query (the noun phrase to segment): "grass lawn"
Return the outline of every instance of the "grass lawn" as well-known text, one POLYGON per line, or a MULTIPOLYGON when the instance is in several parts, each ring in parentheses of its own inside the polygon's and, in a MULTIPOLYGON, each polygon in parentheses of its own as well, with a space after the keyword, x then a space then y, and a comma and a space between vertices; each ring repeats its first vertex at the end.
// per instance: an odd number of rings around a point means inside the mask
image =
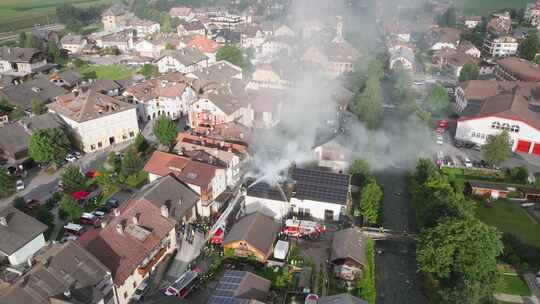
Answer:
POLYGON ((54 22, 56 18, 56 7, 60 5, 71 4, 82 7, 94 5, 109 4, 120 0, 0 0, 0 32, 32 27, 35 24, 45 24, 48 22, 54 22))
POLYGON ((498 293, 503 293, 515 295, 526 296, 530 296, 531 293, 527 285, 521 276, 514 272, 504 272, 500 271, 501 281, 501 286, 495 291, 498 293))
POLYGON ((464 10, 465 14, 471 14, 487 16, 494 11, 503 9, 507 8, 514 9, 526 9, 526 4, 530 1, 526 0, 457 0, 455 2, 457 7, 464 10))
POLYGON ((480 203, 476 209, 477 217, 485 223, 489 225, 497 227, 502 232, 512 234, 523 242, 533 247, 540 248, 540 225, 535 223, 528 215, 524 209, 520 207, 519 203, 514 203, 502 200, 491 203, 491 207, 486 207, 485 203, 480 203))
POLYGON ((507 178, 504 173, 500 172, 494 172, 482 170, 469 169, 455 168, 447 167, 443 167, 442 172, 448 176, 451 176, 457 179, 460 179, 465 181, 470 180, 479 180, 504 183, 509 182, 507 178))
POLYGON ((105 65, 101 66, 87 66, 80 69, 79 72, 83 74, 94 71, 96 74, 98 79, 104 79, 117 80, 129 77, 134 73, 134 70, 124 68, 119 66, 111 65, 105 65))

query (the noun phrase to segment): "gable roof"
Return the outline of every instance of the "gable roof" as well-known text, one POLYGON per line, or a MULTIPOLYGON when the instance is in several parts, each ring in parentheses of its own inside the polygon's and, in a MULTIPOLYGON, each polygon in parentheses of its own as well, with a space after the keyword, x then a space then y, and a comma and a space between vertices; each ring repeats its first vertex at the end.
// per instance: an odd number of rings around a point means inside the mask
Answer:
POLYGON ((166 50, 162 51, 161 56, 155 61, 159 61, 165 57, 172 57, 185 66, 193 65, 205 60, 208 60, 208 57, 206 55, 196 48, 184 48, 179 50, 166 50))
POLYGON ((4 60, 12 62, 30 62, 33 57, 37 54, 42 52, 37 49, 33 48, 8 47, 4 46, 0 48, 0 60, 4 60))
POLYGON ((244 241, 264 254, 269 253, 277 236, 277 234, 280 230, 281 226, 279 223, 275 222, 273 218, 258 212, 240 218, 236 223, 235 223, 226 237, 223 243, 224 245, 240 241, 244 241))
POLYGON ((181 7, 172 7, 169 11, 169 15, 172 17, 186 17, 193 13, 193 12, 192 8, 184 6, 179 6, 181 7))
POLYGON ((28 150, 28 141, 29 143, 30 136, 23 126, 19 124, 9 124, 4 126, 0 127, 0 150, 7 151, 11 156, 28 150))
POLYGON ((54 303, 53 299, 75 303, 96 303, 105 297, 98 285, 108 277, 109 270, 91 254, 79 245, 72 241, 62 244, 55 244, 50 247, 41 255, 36 258, 37 264, 21 277, 0 296, 0 303, 16 303, 33 304, 54 303), (66 298, 63 293, 69 290, 72 298, 66 298))
POLYGON ((516 76, 519 80, 526 81, 533 81, 540 82, 540 66, 530 61, 521 58, 515 57, 508 57, 497 60, 497 64, 504 68, 508 72, 516 76))
POLYGON ((48 227, 34 218, 26 214, 11 206, 8 206, 0 211, 0 217, 5 217, 7 222, 7 226, 0 225, 0 252, 6 255, 10 255, 18 250, 44 232, 48 227))
POLYGON ((83 122, 99 118, 108 115, 110 115, 135 108, 136 105, 127 103, 103 94, 99 93, 92 89, 90 89, 85 92, 77 93, 70 93, 58 97, 56 102, 49 104, 48 107, 56 113, 78 122, 83 122))
POLYGON ((136 197, 118 207, 119 216, 110 216, 107 218, 108 222, 105 228, 93 228, 81 236, 77 241, 79 243, 110 269, 113 275, 114 281, 117 285, 122 285, 127 278, 142 264, 146 257, 159 248, 162 240, 168 237, 171 230, 174 229, 176 221, 170 217, 166 218, 162 216, 160 208, 155 205, 151 202, 145 199, 136 199, 136 197), (123 233, 117 232, 117 225, 123 228, 123 233), (138 219, 138 225, 133 222, 134 216, 138 219))
POLYGON ((234 304, 240 304, 249 303, 250 300, 263 301, 267 300, 268 294, 272 283, 268 280, 250 272, 244 271, 227 270, 223 275, 217 285, 214 289, 212 294, 206 304, 221 304, 225 303, 234 304))
POLYGON ((291 177, 296 183, 296 193, 294 197, 301 200, 311 200, 346 205, 348 200, 350 180, 350 175, 310 169, 304 169, 293 167, 291 177))
POLYGON ((335 232, 334 237, 332 242, 331 253, 331 260, 333 261, 346 258, 350 258, 360 264, 366 265, 366 260, 364 248, 364 240, 362 231, 358 228, 349 228, 335 232))
POLYGON ((48 112, 44 114, 39 115, 35 115, 21 119, 19 123, 23 125, 28 131, 33 132, 43 129, 47 129, 62 128, 66 126, 65 121, 61 117, 56 114, 48 112))
POLYGON ((219 46, 215 41, 211 40, 205 36, 201 35, 195 35, 192 40, 188 42, 187 47, 190 48, 196 48, 200 50, 201 52, 206 53, 214 53, 218 51, 219 46))
POLYGON ((65 44, 75 44, 80 45, 84 38, 82 37, 84 36, 78 35, 68 34, 61 38, 60 42, 64 45, 65 44))
POLYGON ((51 101, 55 98, 67 92, 65 89, 58 86, 49 81, 46 77, 37 77, 39 78, 24 82, 18 85, 7 87, 0 91, 0 94, 11 103, 13 103, 19 106, 25 110, 30 110, 31 106, 32 100, 38 100, 44 103, 51 101))

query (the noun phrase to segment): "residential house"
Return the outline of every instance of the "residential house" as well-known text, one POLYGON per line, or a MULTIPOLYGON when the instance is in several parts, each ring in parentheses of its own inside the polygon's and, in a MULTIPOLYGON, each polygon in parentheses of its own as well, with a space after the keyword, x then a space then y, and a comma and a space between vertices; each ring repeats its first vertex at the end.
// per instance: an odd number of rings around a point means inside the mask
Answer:
POLYGON ((60 96, 54 103, 48 105, 50 111, 59 115, 68 125, 73 137, 82 152, 88 153, 103 149, 112 145, 125 142, 133 139, 138 134, 139 130, 137 115, 136 110, 136 106, 97 92, 91 88, 90 90, 75 91, 71 93, 60 96))
POLYGON ((112 304, 118 303, 112 279, 111 272, 107 267, 89 252, 73 241, 69 241, 62 244, 57 243, 43 249, 33 260, 31 269, 19 277, 0 288, 0 303, 7 303, 41 304, 46 303, 56 304, 65 303, 112 304))
POLYGON ((246 90, 247 98, 251 103, 252 114, 251 116, 253 120, 252 125, 255 128, 271 129, 277 125, 280 121, 283 109, 283 106, 286 96, 283 90, 267 88, 260 88, 256 90, 246 90))
POLYGON ((162 52, 160 57, 156 61, 158 68, 160 73, 174 72, 189 73, 199 70, 208 66, 208 57, 203 53, 199 50, 195 48, 184 48, 180 50, 166 50, 162 52))
POLYGON ((123 95, 128 97, 128 102, 132 102, 136 104, 138 109, 137 113, 140 121, 147 121, 152 120, 161 116, 166 116, 174 120, 178 119, 184 115, 187 115, 189 106, 196 98, 197 94, 187 82, 183 81, 168 81, 165 76, 152 79, 139 83, 126 88, 123 95))
POLYGON ((0 210, 0 255, 6 258, 11 265, 15 266, 25 263, 39 250, 45 245, 44 233, 49 227, 12 206, 8 206, 0 210))
POLYGON ((512 20, 509 12, 506 12, 502 14, 493 14, 491 19, 487 22, 486 28, 488 32, 498 35, 502 35, 511 33, 512 27, 512 20))
MULTIPOLYGON (((172 217, 170 208, 167 203, 148 201, 152 198, 161 199, 171 194, 162 191, 154 196, 135 196, 123 204, 104 220, 101 228, 95 228, 91 229, 78 238, 77 242, 92 254, 110 270, 116 291, 117 300, 119 304, 126 304, 130 302, 138 287, 152 275, 156 269, 168 254, 172 254, 178 248, 177 241, 176 219, 172 217)), ((168 204, 177 204, 179 201, 172 201, 168 204)))
POLYGON ((294 31, 288 26, 284 24, 282 24, 273 31, 273 36, 277 37, 284 36, 291 37, 295 37, 296 35, 294 31))
POLYGON ((32 115, 34 116, 24 118, 14 123, 0 127, 0 154, 7 158, 10 164, 20 164, 28 159, 28 144, 31 134, 36 131, 43 129, 61 128, 65 128, 65 123, 59 116, 52 113, 48 113, 40 115, 32 115))
POLYGON ((207 30, 204 24, 204 23, 199 20, 195 19, 196 20, 186 21, 182 20, 178 26, 177 27, 177 34, 182 37, 182 36, 201 35, 206 35, 207 30))
POLYGON ((203 35, 196 35, 187 43, 187 48, 195 48, 202 52, 208 59, 208 63, 212 63, 216 62, 216 56, 219 46, 216 42, 203 35))
POLYGON ((233 251, 235 256, 242 257, 248 257, 252 256, 259 262, 265 263, 273 252, 273 247, 281 228, 281 224, 277 222, 271 217, 258 212, 240 218, 232 227, 227 234, 223 242, 223 247, 225 252, 229 250, 233 251))
POLYGON ((266 303, 269 298, 269 294, 271 285, 271 281, 268 280, 253 273, 245 271, 227 270, 220 279, 218 283, 215 287, 206 304, 215 304, 228 303, 232 304, 251 303, 266 303))
POLYGON ((143 19, 141 19, 137 17, 134 17, 127 20, 127 24, 126 26, 130 28, 135 30, 137 38, 138 37, 143 37, 159 33, 161 29, 159 23, 154 21, 143 19))
POLYGON ((270 37, 264 41, 260 48, 260 53, 256 54, 259 59, 267 61, 277 57, 278 55, 287 56, 291 54, 293 50, 293 46, 295 45, 296 41, 295 37, 287 36, 274 36, 270 37))
POLYGON ((149 36, 145 38, 140 39, 136 42, 134 46, 135 50, 140 56, 145 57, 156 59, 160 57, 161 53, 168 48, 177 49, 184 48, 187 43, 184 38, 181 37, 176 34, 167 33, 163 33, 155 36, 149 36))
POLYGON ((260 27, 255 25, 248 25, 240 30, 241 38, 240 44, 242 48, 247 49, 253 48, 256 52, 262 45, 267 37, 260 27))
POLYGON ((178 18, 185 21, 190 21, 195 18, 195 14, 192 8, 188 7, 183 6, 179 7, 172 7, 169 11, 169 16, 173 18, 178 18))
POLYGON ((364 269, 367 265, 365 254, 365 239, 362 230, 359 228, 349 228, 335 232, 331 248, 330 261, 333 266, 334 273, 336 277, 347 281, 355 281, 361 277, 364 269))
POLYGON ((289 87, 293 84, 290 77, 295 73, 290 69, 294 69, 294 67, 290 65, 284 63, 276 62, 270 63, 262 63, 257 65, 253 73, 248 87, 255 89, 261 88, 284 89, 289 87))
POLYGON ((465 16, 463 19, 465 27, 469 29, 473 29, 477 27, 482 21, 482 16, 478 16, 474 15, 476 16, 465 16))
POLYGON ((124 28, 126 25, 127 21, 133 17, 133 14, 129 12, 127 7, 120 3, 116 3, 107 9, 103 12, 101 20, 104 26, 104 31, 113 31, 124 28))
POLYGON ((174 150, 179 154, 190 158, 197 161, 203 162, 220 167, 225 169, 227 185, 232 188, 240 181, 242 172, 241 167, 249 158, 244 146, 240 146, 223 140, 214 139, 187 133, 179 133, 176 139, 176 143, 174 150))
POLYGON ((497 79, 502 80, 517 81, 515 80, 526 81, 540 82, 540 67, 535 63, 521 58, 515 57, 506 57, 508 58, 503 58, 496 61, 497 65, 495 69, 494 73, 497 79))
POLYGON ((461 31, 459 29, 451 28, 434 28, 426 35, 425 39, 428 45, 430 50, 436 51, 441 49, 446 48, 456 49, 459 44, 461 31))
POLYGON ((488 55, 492 57, 502 57, 515 55, 517 53, 519 44, 517 39, 510 36, 500 36, 500 37, 489 35, 484 39, 483 51, 488 55))
POLYGON ((220 203, 215 201, 218 196, 226 190, 226 177, 225 170, 209 164, 192 160, 185 157, 160 151, 156 151, 152 156, 143 169, 149 173, 149 180, 153 181, 160 177, 172 174, 181 181, 188 185, 192 189, 201 197, 200 203, 197 207, 198 214, 205 217, 208 217, 216 213, 221 207, 220 203))
POLYGON ((456 105, 461 117, 457 120, 456 139, 475 143, 480 145, 484 145, 489 136, 498 134, 503 131, 507 131, 510 137, 512 151, 528 154, 540 155, 540 116, 538 112, 537 105, 540 98, 540 88, 537 82, 503 81, 476 80, 463 83, 456 89, 456 105))
MULTIPOLYGON (((253 122, 253 114, 251 109, 251 105, 246 102, 243 98, 241 99, 232 94, 231 91, 214 91, 206 92, 199 96, 199 99, 193 102, 189 110, 188 121, 189 125, 193 128, 202 127, 210 127, 214 125, 235 121, 247 126, 251 126, 253 122)), ((231 83, 228 81, 228 87, 230 90, 231 83)))
POLYGON ((57 31, 50 29, 37 27, 33 27, 31 31, 32 36, 33 36, 40 40, 43 44, 43 46, 48 46, 46 45, 50 42, 54 44, 58 44, 59 40, 59 36, 57 31))
POLYGON ((133 29, 124 29, 124 30, 107 35, 103 36, 96 40, 96 46, 103 48, 117 48, 120 52, 124 53, 128 53, 134 49, 134 35, 135 33, 133 29))
POLYGON ((207 67, 201 70, 195 71, 186 75, 193 78, 203 81, 212 82, 218 84, 227 83, 231 81, 231 79, 243 79, 242 69, 224 60, 222 60, 211 64, 207 67))
POLYGON ((536 2, 531 2, 527 4, 527 7, 524 13, 524 20, 526 20, 531 26, 539 28, 540 24, 540 1, 534 1, 536 2))
POLYGON ((123 88, 119 81, 116 81, 108 79, 99 79, 95 80, 89 80, 89 88, 101 94, 103 94, 111 97, 118 96, 121 94, 123 88))
POLYGON ((446 61, 443 67, 447 68, 452 74, 454 78, 459 78, 462 69, 463 69, 464 65, 470 63, 477 64, 478 61, 477 58, 471 56, 463 52, 450 49, 450 54, 446 57, 446 61))
POLYGON ((341 293, 343 294, 339 294, 328 296, 320 297, 317 301, 318 304, 367 304, 368 302, 360 299, 348 293, 341 293))
POLYGON ((337 35, 331 42, 323 45, 315 45, 308 48, 301 58, 301 61, 308 64, 313 64, 321 66, 330 77, 336 77, 353 72, 353 65, 360 57, 360 53, 349 43, 343 38, 343 22, 339 18, 336 29, 337 35))
POLYGON ((83 79, 82 75, 81 75, 76 71, 72 69, 68 69, 60 73, 58 73, 52 74, 49 78, 50 81, 56 85, 67 89, 71 89, 78 85, 82 83, 83 79))
POLYGON ((0 75, 7 75, 21 77, 41 72, 45 72, 55 66, 47 63, 47 56, 44 52, 31 48, 8 47, 0 47, 0 75))
POLYGON ((332 169, 332 171, 340 173, 347 172, 352 159, 352 154, 350 150, 339 142, 336 138, 331 140, 314 148, 314 151, 317 157, 319 167, 323 167, 332 169))
POLYGON ((389 65, 390 69, 400 69, 408 71, 415 71, 415 57, 414 52, 409 48, 405 47, 401 47, 396 49, 390 50, 390 54, 389 65))
POLYGON ((61 46, 61 48, 66 50, 70 52, 72 54, 77 54, 81 52, 87 44, 87 39, 80 35, 76 35, 68 34, 61 38, 60 42, 61 46))
POLYGON ((19 107, 25 111, 30 112, 33 99, 34 100, 45 104, 52 101, 57 97, 66 93, 67 91, 51 82, 46 76, 42 76, 29 81, 27 81, 17 85, 8 87, 0 90, 0 96, 12 104, 19 107))
POLYGON ((480 58, 481 56, 481 51, 473 44, 469 41, 468 40, 464 40, 459 43, 456 50, 463 53, 468 55, 474 58, 480 58))

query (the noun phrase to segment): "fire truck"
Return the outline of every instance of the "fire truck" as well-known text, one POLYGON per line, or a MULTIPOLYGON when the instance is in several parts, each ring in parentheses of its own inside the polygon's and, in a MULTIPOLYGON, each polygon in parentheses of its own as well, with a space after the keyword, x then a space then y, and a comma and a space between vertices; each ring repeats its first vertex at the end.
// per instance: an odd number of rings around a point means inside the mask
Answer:
POLYGON ((285 221, 285 226, 283 230, 284 234, 291 237, 306 238, 313 239, 318 237, 325 232, 325 226, 319 223, 313 221, 299 220, 293 219, 289 219, 285 221))

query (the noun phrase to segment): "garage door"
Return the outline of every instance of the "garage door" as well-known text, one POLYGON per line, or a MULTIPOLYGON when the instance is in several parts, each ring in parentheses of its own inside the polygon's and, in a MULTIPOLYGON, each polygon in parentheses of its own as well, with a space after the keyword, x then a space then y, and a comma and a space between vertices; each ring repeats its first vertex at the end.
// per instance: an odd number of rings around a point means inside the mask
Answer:
POLYGON ((528 141, 519 140, 517 144, 516 151, 516 152, 527 153, 529 152, 530 148, 530 147, 532 143, 528 141))
POLYGON ((536 155, 540 156, 540 143, 535 143, 533 149, 532 153, 536 155))

